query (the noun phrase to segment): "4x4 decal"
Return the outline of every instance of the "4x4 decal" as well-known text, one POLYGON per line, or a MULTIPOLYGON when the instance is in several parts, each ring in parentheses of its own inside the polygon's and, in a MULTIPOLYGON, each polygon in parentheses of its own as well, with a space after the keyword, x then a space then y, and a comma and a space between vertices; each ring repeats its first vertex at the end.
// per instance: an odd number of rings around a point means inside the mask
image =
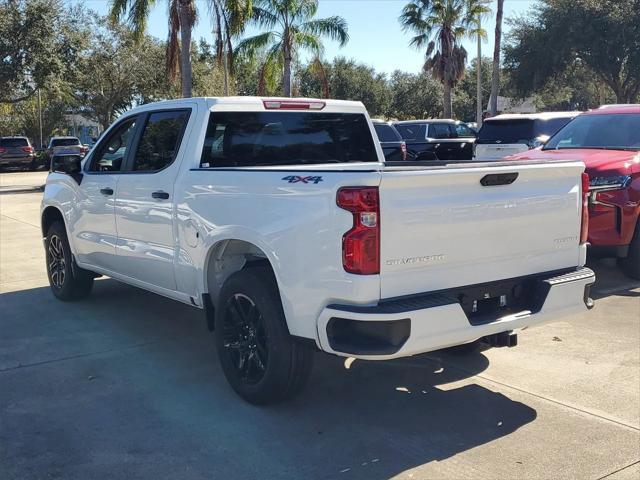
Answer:
POLYGON ((305 177, 292 175, 281 178, 289 183, 312 183, 317 184, 323 180, 322 176, 307 176, 305 177))

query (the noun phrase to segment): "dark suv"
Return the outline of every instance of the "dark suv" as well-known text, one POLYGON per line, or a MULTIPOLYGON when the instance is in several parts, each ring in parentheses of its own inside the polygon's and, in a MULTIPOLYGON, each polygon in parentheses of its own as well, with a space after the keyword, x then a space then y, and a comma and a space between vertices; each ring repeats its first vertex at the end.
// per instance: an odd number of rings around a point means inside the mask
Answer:
POLYGON ((403 161, 407 159, 407 151, 406 144, 399 133, 390 122, 383 121, 385 120, 371 119, 377 136, 383 151, 386 161, 403 161))
POLYGON ((36 168, 35 154, 34 149, 31 145, 27 137, 19 136, 13 136, 9 137, 0 137, 0 168, 17 167, 27 168, 33 170, 36 168))
POLYGON ((485 120, 478 134, 475 147, 475 160, 496 160, 541 146, 552 136, 581 112, 546 112, 531 114, 502 114, 485 120))
POLYGON ((395 122, 394 125, 406 143, 408 160, 470 160, 473 155, 473 146, 475 139, 475 132, 462 122, 448 119, 439 119, 437 120, 419 120, 395 122))

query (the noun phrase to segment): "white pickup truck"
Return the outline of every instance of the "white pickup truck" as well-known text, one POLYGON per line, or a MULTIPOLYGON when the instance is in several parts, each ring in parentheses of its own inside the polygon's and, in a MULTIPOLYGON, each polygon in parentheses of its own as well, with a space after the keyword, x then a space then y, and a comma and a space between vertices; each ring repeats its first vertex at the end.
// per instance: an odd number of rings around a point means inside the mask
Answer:
POLYGON ((48 274, 53 294, 63 301, 87 297, 97 276, 105 275, 205 310, 209 328, 214 331, 222 368, 233 389, 247 401, 262 404, 283 400, 300 390, 309 376, 314 350, 355 358, 382 360, 412 355, 452 346, 473 347, 479 339, 496 346, 513 346, 517 331, 592 307, 588 289, 595 279, 592 271, 584 267, 586 252, 586 189, 582 162, 447 163, 443 162, 386 164, 367 113, 361 102, 240 97, 176 100, 145 105, 127 112, 109 128, 85 159, 73 155, 61 158, 47 178, 41 214, 48 274))

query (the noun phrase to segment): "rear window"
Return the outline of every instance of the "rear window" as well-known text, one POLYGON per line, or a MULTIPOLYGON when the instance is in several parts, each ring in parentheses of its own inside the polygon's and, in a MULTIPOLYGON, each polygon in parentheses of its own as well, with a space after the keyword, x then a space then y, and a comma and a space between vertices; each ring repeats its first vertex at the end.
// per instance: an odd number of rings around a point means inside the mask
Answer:
POLYGON ((553 118, 555 119, 541 120, 535 120, 535 129, 536 137, 544 135, 548 136, 552 136, 569 122, 572 118, 553 118))
POLYGON ((29 146, 28 140, 25 138, 4 138, 0 139, 0 146, 5 148, 20 147, 29 146))
POLYGON ((80 145, 80 143, 79 139, 75 138, 63 138, 59 139, 52 139, 51 142, 51 147, 66 146, 75 146, 80 145))
POLYGON ((507 143, 527 143, 537 136, 534 132, 534 121, 530 119, 524 119, 520 120, 485 120, 478 134, 477 143, 490 143, 494 142, 507 143))
POLYGON ((261 166, 357 162, 377 162, 377 156, 369 126, 363 114, 307 112, 211 112, 200 162, 202 168, 216 167, 261 166))
POLYGON ((395 142, 403 140, 393 127, 387 124, 383 124, 375 123, 374 128, 380 142, 395 142))

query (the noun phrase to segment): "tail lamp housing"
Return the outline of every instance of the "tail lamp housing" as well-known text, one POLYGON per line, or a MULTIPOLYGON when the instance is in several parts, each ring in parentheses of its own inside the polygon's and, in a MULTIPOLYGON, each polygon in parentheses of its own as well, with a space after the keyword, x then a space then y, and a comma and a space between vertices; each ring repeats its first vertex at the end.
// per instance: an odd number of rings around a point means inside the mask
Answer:
POLYGON ((342 244, 342 257, 344 270, 350 273, 364 275, 380 274, 380 215, 378 187, 345 187, 338 190, 336 200, 339 207, 352 213, 353 217, 353 227, 343 235, 342 244))
POLYGON ((588 208, 589 202, 589 195, 590 183, 589 176, 586 172, 582 172, 582 187, 581 191, 582 197, 581 221, 580 240, 580 244, 586 243, 588 238, 589 216, 588 208))
POLYGON ((27 153, 33 153, 34 150, 33 147, 29 146, 24 146, 26 147, 22 147, 22 151, 26 152, 27 153))

